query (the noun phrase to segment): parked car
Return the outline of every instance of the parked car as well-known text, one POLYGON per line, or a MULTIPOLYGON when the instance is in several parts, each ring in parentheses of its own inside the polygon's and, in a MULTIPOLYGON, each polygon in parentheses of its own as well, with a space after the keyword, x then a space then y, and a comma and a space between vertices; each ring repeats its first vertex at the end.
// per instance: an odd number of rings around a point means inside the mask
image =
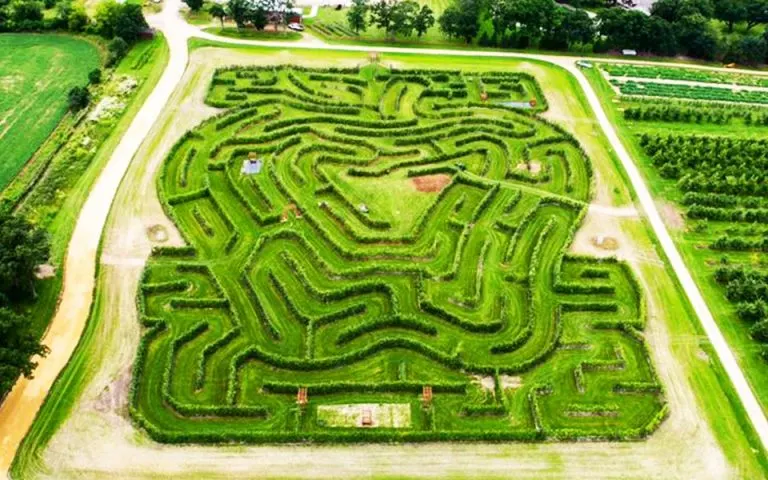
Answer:
POLYGON ((305 30, 304 26, 302 24, 296 23, 290 23, 289 25, 288 23, 288 28, 294 31, 300 32, 305 30))

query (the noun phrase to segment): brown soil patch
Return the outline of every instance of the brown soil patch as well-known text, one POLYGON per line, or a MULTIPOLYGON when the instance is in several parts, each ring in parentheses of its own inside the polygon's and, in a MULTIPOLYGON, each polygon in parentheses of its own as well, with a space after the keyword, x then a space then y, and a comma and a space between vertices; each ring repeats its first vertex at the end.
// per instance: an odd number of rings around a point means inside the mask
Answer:
POLYGON ((600 236, 602 235, 591 238, 591 240, 594 246, 604 250, 618 250, 619 246, 618 240, 616 238, 607 236, 600 236))
POLYGON ((670 203, 660 203, 659 212, 661 215, 665 224, 670 228, 674 230, 682 230, 685 226, 685 220, 677 207, 670 203))
POLYGON ((534 162, 524 163, 520 163, 515 167, 519 170, 527 170, 530 174, 536 175, 540 173, 542 169, 542 166, 540 162, 534 162))
POLYGON ((292 212, 295 218, 301 218, 301 212, 298 208, 294 203, 290 203, 284 207, 281 218, 281 222, 286 222, 289 218, 289 212, 292 212))
POLYGON ((450 182, 451 178, 448 174, 436 174, 434 175, 427 175, 413 178, 412 182, 416 189, 421 192, 439 192, 450 182))
POLYGON ((158 243, 163 243, 167 241, 169 237, 166 227, 162 225, 157 224, 152 226, 147 229, 147 236, 150 241, 158 243))
POLYGON ((49 264, 41 264, 36 267, 34 274, 36 278, 41 280, 54 277, 56 273, 55 272, 55 267, 49 264))

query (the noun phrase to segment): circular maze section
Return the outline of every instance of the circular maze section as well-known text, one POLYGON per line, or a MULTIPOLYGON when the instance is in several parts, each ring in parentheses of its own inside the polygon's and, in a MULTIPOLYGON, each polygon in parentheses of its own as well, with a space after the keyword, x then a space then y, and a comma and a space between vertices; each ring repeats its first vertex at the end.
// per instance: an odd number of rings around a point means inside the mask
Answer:
POLYGON ((585 213, 590 194, 591 167, 576 139, 537 115, 547 104, 533 77, 515 72, 397 71, 380 68, 311 70, 277 66, 265 68, 232 67, 215 72, 206 102, 226 110, 183 136, 170 153, 157 180, 161 202, 188 245, 183 247, 156 247, 142 278, 137 302, 144 331, 136 359, 130 402, 132 418, 159 442, 188 442, 387 441, 639 439, 653 431, 666 415, 666 405, 643 338, 644 302, 632 271, 623 262, 570 255, 566 252, 585 213))

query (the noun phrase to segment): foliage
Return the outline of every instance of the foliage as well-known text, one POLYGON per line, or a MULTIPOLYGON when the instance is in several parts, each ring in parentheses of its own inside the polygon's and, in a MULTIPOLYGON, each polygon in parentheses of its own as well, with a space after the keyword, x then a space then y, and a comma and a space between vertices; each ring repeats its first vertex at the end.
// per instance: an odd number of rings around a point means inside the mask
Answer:
POLYGON ((68 98, 69 107, 72 112, 77 112, 87 107, 90 102, 90 93, 86 87, 74 87, 69 91, 68 98))
POLYGON ((223 5, 217 3, 213 3, 209 8, 209 12, 212 17, 220 20, 222 28, 224 27, 224 19, 227 15, 227 12, 223 5))
POLYGON ((476 0, 453 0, 440 17, 438 22, 443 33, 449 37, 458 38, 462 39, 467 43, 471 42, 478 32, 478 18, 480 13, 479 2, 476 0))
POLYGON ((101 69, 97 68, 97 69, 92 70, 88 75, 89 84, 96 85, 96 84, 100 84, 102 81, 102 73, 101 69))
POLYGON ((129 45, 123 38, 119 37, 115 37, 109 42, 108 47, 108 53, 107 66, 113 66, 123 58, 124 58, 129 49, 129 45))
POLYGON ((184 1, 191 11, 196 12, 201 10, 203 6, 203 0, 184 0, 184 1))
POLYGON ((15 304, 25 300, 29 300, 34 294, 35 270, 37 266, 47 261, 49 247, 46 232, 31 225, 23 218, 6 213, 0 213, 0 305, 10 303, 15 304))
POLYGON ((638 82, 640 81, 611 79, 611 83, 617 86, 621 94, 636 96, 667 97, 682 99, 757 104, 768 104, 768 91, 758 90, 732 90, 728 88, 693 85, 659 83, 651 81, 638 82))
POLYGON ((539 109, 521 109, 495 102, 535 96, 546 106, 533 78, 523 72, 402 71, 342 69, 311 70, 286 66, 224 68, 216 71, 206 102, 226 110, 184 135, 172 148, 158 178, 159 199, 186 241, 187 247, 157 247, 142 276, 137 302, 140 319, 147 329, 138 350, 130 398, 131 417, 155 439, 164 442, 360 441, 630 439, 645 437, 666 416, 663 398, 640 334, 645 315, 639 288, 629 268, 618 261, 568 257, 565 253, 586 211, 591 175, 590 163, 577 141, 561 128, 536 116, 539 109), (361 403, 412 403, 412 426, 403 430, 336 429, 316 422, 316 404, 361 403), (515 401, 498 384, 496 405, 488 405, 470 375, 526 375, 515 401), (574 396, 630 414, 598 417, 566 415, 566 406, 575 404, 574 396), (549 175, 516 180, 518 165, 505 160, 516 156, 544 165, 549 175), (436 408, 427 416, 416 405, 423 386, 433 386, 436 408), (444 174, 445 184, 429 192, 414 187, 422 176, 444 174), (263 162, 259 174, 242 175, 242 165, 254 156, 263 162), (294 397, 301 386, 308 388, 309 406, 297 410, 294 397), (576 368, 584 369, 581 393, 572 382, 576 368), (492 101, 481 103, 479 85, 494 95, 492 101), (594 358, 594 352, 607 352, 607 358, 594 358))
POLYGON ((45 355, 48 350, 41 344, 30 330, 30 325, 27 319, 15 313, 10 308, 0 307, 0 402, 21 375, 31 379, 34 368, 38 365, 31 358, 36 355, 45 355))
POLYGON ((347 13, 347 19, 349 28, 357 34, 366 30, 368 25, 367 18, 369 7, 367 0, 353 0, 352 5, 347 13))

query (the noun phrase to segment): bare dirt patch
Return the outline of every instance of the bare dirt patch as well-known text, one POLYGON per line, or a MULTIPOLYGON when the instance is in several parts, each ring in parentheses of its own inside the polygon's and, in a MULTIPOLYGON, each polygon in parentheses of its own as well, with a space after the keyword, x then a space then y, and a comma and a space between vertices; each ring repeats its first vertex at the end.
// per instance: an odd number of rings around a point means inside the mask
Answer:
POLYGON ((598 248, 605 250, 615 251, 619 249, 619 243, 616 238, 604 235, 597 235, 591 239, 592 243, 598 248))
POLYGON ((537 175, 542 171, 542 166, 540 162, 533 161, 526 163, 520 163, 516 166, 517 170, 527 171, 533 175, 537 175))
POLYGON ((448 174, 436 174, 434 175, 427 175, 413 178, 412 183, 416 189, 421 192, 439 192, 450 182, 451 178, 448 174))
POLYGON ((281 217, 281 222, 286 222, 289 218, 289 214, 292 213, 295 218, 301 218, 301 212, 298 208, 294 203, 291 203, 286 205, 283 209, 281 217))
POLYGON ((511 389, 515 389, 519 388, 523 386, 522 378, 520 376, 500 375, 499 379, 501 387, 504 390, 511 389))
POLYGON ((670 228, 677 231, 685 229, 685 220, 682 214, 676 206, 668 202, 659 202, 658 204, 660 213, 665 224, 670 228))

